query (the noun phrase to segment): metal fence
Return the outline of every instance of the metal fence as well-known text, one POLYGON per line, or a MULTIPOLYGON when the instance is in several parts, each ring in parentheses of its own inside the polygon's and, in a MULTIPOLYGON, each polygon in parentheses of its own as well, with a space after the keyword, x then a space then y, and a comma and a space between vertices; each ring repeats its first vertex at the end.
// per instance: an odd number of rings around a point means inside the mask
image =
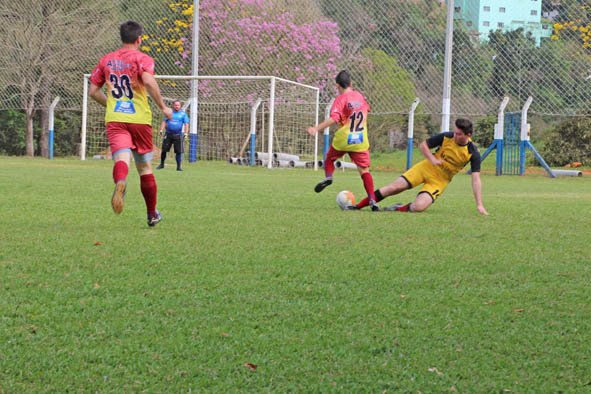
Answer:
MULTIPOLYGON (((274 75, 320 87, 324 103, 335 95, 333 77, 339 69, 350 69, 355 86, 366 95, 378 122, 375 126, 384 141, 389 140, 391 132, 404 129, 404 116, 416 96, 422 100, 416 114, 428 116, 418 126, 418 130, 437 129, 441 111, 447 4, 438 0, 392 0, 376 1, 350 0, 347 5, 331 0, 201 0, 199 12, 199 75, 274 75)), ((529 96, 533 96, 532 115, 550 120, 563 117, 591 115, 591 63, 587 34, 588 14, 574 3, 568 6, 558 1, 494 1, 498 9, 488 9, 492 16, 503 8, 513 19, 511 23, 488 21, 479 1, 455 0, 455 12, 452 73, 451 115, 477 117, 495 113, 504 95, 512 98, 507 110, 518 110, 529 96), (540 2, 535 10, 513 5, 540 2), (535 11, 539 22, 522 22, 535 11), (539 37, 539 29, 546 29, 546 37, 539 37), (486 21, 491 32, 481 28, 486 21)), ((89 72, 102 54, 118 46, 118 24, 127 19, 135 19, 145 26, 146 35, 142 49, 155 58, 159 74, 191 74, 193 1, 145 0, 136 4, 115 0, 58 0, 51 2, 40 0, 5 0, 0 8, 0 108, 46 108, 55 96, 62 96, 58 109, 81 109, 82 75, 89 72)))

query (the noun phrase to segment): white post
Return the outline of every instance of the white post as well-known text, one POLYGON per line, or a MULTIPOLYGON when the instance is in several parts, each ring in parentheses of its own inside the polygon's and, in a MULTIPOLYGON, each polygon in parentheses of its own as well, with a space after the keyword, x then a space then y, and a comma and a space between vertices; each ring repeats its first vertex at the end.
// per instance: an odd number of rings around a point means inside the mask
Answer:
POLYGON ((48 113, 48 151, 49 149, 48 155, 50 160, 54 159, 53 158, 54 148, 54 111, 61 97, 57 96, 52 103, 49 108, 48 113))
POLYGON ((258 98, 254 104, 251 108, 251 114, 250 137, 250 166, 255 165, 255 160, 256 138, 256 113, 262 102, 262 99, 258 98))
POLYGON ((509 97, 504 97, 503 101, 502 102, 499 107, 497 120, 497 124, 495 125, 494 138, 496 140, 502 140, 504 137, 504 111, 509 101, 509 97))
MULTIPOLYGON (((193 20, 192 43, 192 74, 195 78, 199 75, 199 0, 193 0, 193 20)), ((190 127, 190 134, 193 135, 193 139, 195 142, 198 129, 198 79, 196 78, 192 81, 191 92, 191 106, 190 127)), ((190 161, 196 161, 196 154, 194 158, 190 158, 190 161)), ((196 145, 194 148, 196 153, 197 149, 196 145)))
MULTIPOLYGON (((315 125, 318 124, 319 118, 319 90, 316 90, 316 95, 315 116, 315 125)), ((317 132, 315 136, 314 157, 314 163, 318 163, 318 134, 317 132)), ((317 170, 317 164, 315 164, 315 166, 314 170, 317 170)))
POLYGON ((410 108, 409 113, 408 125, 407 144, 407 161, 406 170, 410 169, 412 162, 412 154, 414 135, 414 118, 415 110, 420 102, 420 100, 417 96, 413 102, 410 108))
POLYGON ((451 77, 452 69, 453 35, 454 0, 447 0, 447 8, 446 37, 445 46, 444 75, 442 102, 442 117, 441 130, 442 132, 450 130, 451 95, 451 77))
POLYGON ((275 87, 276 81, 275 77, 271 77, 270 95, 269 104, 269 125, 268 148, 268 152, 269 158, 267 166, 270 170, 272 167, 273 148, 274 128, 275 103, 275 87))
POLYGON ((527 121, 528 113, 529 108, 533 100, 533 96, 529 96, 527 100, 522 109, 521 118, 520 141, 530 141, 529 125, 527 121))
POLYGON ((83 86, 82 120, 81 137, 81 143, 80 152, 81 160, 86 160, 86 147, 87 127, 88 105, 88 83, 89 75, 84 75, 83 86))

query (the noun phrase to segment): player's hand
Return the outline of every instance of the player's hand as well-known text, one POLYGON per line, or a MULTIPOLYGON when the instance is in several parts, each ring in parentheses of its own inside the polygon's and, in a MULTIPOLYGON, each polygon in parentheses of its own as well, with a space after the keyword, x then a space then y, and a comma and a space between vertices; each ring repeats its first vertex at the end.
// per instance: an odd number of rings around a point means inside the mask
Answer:
POLYGON ((315 136, 317 134, 318 130, 316 127, 309 127, 307 130, 308 134, 311 136, 315 136))
POLYGON ((444 161, 435 157, 434 158, 431 162, 433 165, 438 166, 442 165, 444 162, 444 161))
POLYGON ((483 207, 485 206, 479 205, 481 206, 477 206, 477 210, 480 211, 478 212, 484 216, 488 216, 489 215, 485 208, 483 207))
POLYGON ((168 119, 172 119, 172 115, 173 113, 172 109, 169 107, 165 107, 162 111, 166 118, 168 119))

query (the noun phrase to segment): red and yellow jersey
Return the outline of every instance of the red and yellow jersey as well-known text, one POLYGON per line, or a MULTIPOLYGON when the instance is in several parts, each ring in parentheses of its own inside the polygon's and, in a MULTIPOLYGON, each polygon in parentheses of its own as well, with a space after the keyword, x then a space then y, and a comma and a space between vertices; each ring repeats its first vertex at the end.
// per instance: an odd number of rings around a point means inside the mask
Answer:
POLYGON ((333 138, 332 145, 335 149, 340 151, 355 152, 367 151, 370 147, 367 132, 367 118, 370 108, 362 94, 354 90, 350 90, 337 97, 331 108, 330 116, 339 126, 333 138))
POLYGON ((147 96, 147 91, 142 81, 141 77, 144 71, 154 75, 154 60, 149 56, 139 51, 121 48, 104 56, 92 72, 90 82, 99 87, 107 83, 107 102, 105 122, 118 122, 138 124, 152 124, 152 115, 147 96))

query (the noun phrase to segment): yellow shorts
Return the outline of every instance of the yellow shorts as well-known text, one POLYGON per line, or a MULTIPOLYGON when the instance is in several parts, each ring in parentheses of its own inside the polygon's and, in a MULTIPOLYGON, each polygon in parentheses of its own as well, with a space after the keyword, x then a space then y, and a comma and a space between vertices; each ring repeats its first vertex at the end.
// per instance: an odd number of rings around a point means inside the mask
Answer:
POLYGON ((431 163, 427 160, 423 160, 412 167, 404 173, 402 175, 410 185, 413 188, 423 183, 423 185, 418 194, 425 192, 429 194, 434 201, 440 196, 448 185, 451 179, 444 171, 431 163))

